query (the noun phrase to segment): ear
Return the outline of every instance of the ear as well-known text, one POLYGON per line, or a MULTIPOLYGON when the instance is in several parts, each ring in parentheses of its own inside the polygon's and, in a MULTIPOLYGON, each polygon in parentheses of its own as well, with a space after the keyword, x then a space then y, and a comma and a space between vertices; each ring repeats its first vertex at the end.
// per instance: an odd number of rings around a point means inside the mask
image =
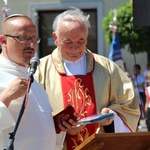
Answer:
POLYGON ((0 42, 1 46, 2 44, 6 44, 6 40, 4 35, 0 35, 0 42))
POLYGON ((53 32, 52 35, 54 39, 54 40, 56 47, 58 43, 57 40, 57 36, 56 32, 53 32))
POLYGON ((0 44, 2 44, 2 35, 0 35, 0 44))

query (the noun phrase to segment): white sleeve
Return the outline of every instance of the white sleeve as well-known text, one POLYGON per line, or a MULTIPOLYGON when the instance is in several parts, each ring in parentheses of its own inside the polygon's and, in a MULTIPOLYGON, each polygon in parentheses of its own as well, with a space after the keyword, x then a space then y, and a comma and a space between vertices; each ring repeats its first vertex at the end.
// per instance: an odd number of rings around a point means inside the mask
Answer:
POLYGON ((64 141, 66 136, 66 132, 61 132, 58 134, 56 134, 56 150, 62 150, 63 149, 64 141))
POLYGON ((124 132, 131 132, 131 131, 124 123, 121 119, 117 114, 116 112, 114 118, 114 123, 115 133, 124 132))
POLYGON ((5 106, 3 102, 0 101, 0 131, 4 129, 8 128, 14 125, 15 123, 14 119, 7 107, 5 106))

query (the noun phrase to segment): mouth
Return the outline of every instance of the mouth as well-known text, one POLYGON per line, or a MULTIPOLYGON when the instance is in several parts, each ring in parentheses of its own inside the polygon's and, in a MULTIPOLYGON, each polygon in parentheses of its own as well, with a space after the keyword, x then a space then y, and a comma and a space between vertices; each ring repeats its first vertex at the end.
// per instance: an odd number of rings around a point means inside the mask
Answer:
POLYGON ((30 59, 35 55, 35 51, 33 50, 26 50, 24 54, 26 55, 24 56, 28 59, 30 59))
POLYGON ((27 51, 24 53, 28 53, 31 54, 36 52, 33 51, 27 51))
POLYGON ((81 55, 81 53, 68 53, 69 56, 73 57, 77 57, 81 55))
POLYGON ((30 48, 26 49, 25 48, 25 53, 31 53, 29 54, 35 53, 35 50, 30 48))

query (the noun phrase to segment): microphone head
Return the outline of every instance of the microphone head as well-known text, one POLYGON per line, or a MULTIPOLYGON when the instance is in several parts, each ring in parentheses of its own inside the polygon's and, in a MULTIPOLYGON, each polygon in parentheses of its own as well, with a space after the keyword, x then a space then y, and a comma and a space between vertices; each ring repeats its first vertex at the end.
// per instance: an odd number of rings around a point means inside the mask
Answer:
POLYGON ((37 67, 40 63, 40 59, 38 57, 34 56, 35 57, 32 57, 30 61, 30 65, 34 62, 38 63, 37 64, 37 67))
POLYGON ((33 57, 30 61, 30 68, 29 72, 30 76, 34 76, 33 75, 36 71, 37 67, 40 63, 40 62, 39 58, 35 56, 36 57, 33 57))

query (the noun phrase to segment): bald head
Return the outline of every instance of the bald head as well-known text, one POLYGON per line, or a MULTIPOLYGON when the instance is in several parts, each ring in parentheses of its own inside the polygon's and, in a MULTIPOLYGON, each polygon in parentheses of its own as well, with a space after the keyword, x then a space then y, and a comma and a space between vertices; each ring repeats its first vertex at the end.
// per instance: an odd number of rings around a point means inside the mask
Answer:
POLYGON ((38 40, 37 34, 37 30, 36 26, 32 20, 27 16, 25 16, 20 14, 16 14, 8 17, 3 21, 2 26, 2 33, 0 36, 0 42, 2 49, 1 55, 6 58, 14 62, 19 65, 24 66, 27 64, 29 64, 30 60, 34 55, 36 51, 37 43, 37 38, 38 40))
POLYGON ((15 14, 11 15, 4 19, 4 21, 2 23, 2 34, 11 34, 11 32, 15 26, 15 30, 18 25, 19 29, 23 24, 22 23, 21 24, 22 20, 26 22, 26 26, 35 26, 34 21, 33 23, 32 19, 27 16, 20 14, 15 14))

